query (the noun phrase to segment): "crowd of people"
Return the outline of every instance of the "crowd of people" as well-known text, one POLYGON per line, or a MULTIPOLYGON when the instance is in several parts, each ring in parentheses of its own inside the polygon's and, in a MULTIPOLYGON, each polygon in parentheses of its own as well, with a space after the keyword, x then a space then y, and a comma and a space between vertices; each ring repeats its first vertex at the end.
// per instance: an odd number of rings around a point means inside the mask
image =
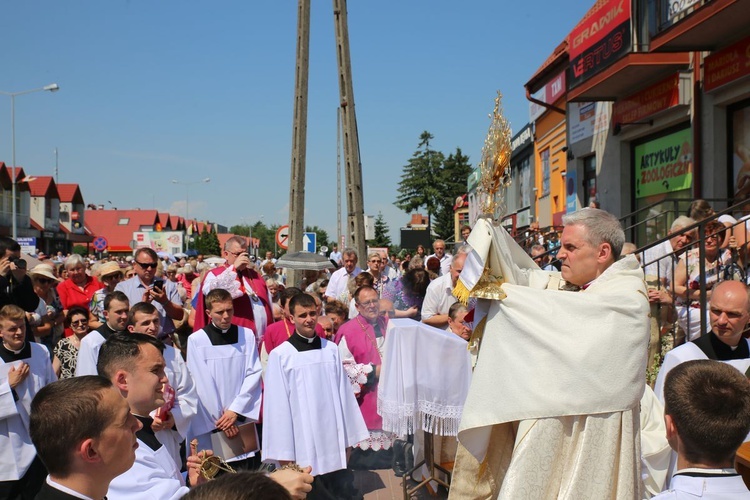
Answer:
MULTIPOLYGON (((0 236, 0 402, 0 499, 25 498, 360 498, 351 469, 392 469, 401 476, 412 466, 411 436, 397 436, 385 430, 378 409, 378 389, 389 318, 409 318, 463 339, 479 375, 482 358, 493 356, 491 346, 474 334, 476 299, 459 301, 462 272, 472 251, 468 226, 459 245, 448 253, 445 240, 434 240, 430 255, 423 246, 401 256, 372 251, 362 263, 355 250, 334 246, 329 256, 336 269, 305 272, 300 283, 290 283, 270 251, 261 260, 249 255, 246 238, 229 238, 219 256, 177 260, 142 247, 131 256, 96 260, 76 255, 49 257, 27 270, 16 241, 0 236)), ((709 294, 707 335, 693 336, 692 316, 680 312, 702 298, 695 286, 695 269, 714 269, 725 253, 737 263, 737 240, 725 226, 707 229, 705 266, 695 266, 689 229, 696 219, 678 218, 672 226, 671 252, 640 254, 643 270, 629 252, 616 219, 597 209, 584 209, 588 216, 568 217, 564 230, 530 234, 521 243, 531 268, 548 273, 554 290, 586 290, 591 310, 606 316, 616 303, 595 297, 619 276, 652 278, 646 293, 653 311, 635 314, 642 304, 625 313, 622 325, 657 322, 657 343, 668 320, 683 325, 687 342, 668 353, 655 381, 655 392, 643 383, 641 407, 655 408, 649 420, 642 415, 641 427, 621 439, 655 438, 651 444, 643 443, 643 455, 623 473, 645 470, 635 486, 617 487, 611 498, 649 498, 665 490, 726 483, 743 493, 732 471, 734 454, 750 430, 750 391, 734 372, 750 369, 750 344, 742 337, 750 319, 750 298, 743 278, 722 275, 709 294), (731 400, 731 407, 716 408, 711 378, 731 400), (716 418, 710 432, 724 439, 704 439, 695 425, 716 418), (706 395, 686 399, 684 387, 699 387, 706 395), (734 368, 729 371, 695 359, 722 361, 734 368), (730 426, 730 411, 742 412, 730 426), (654 425, 648 435, 644 422, 654 425)), ((473 466, 459 445, 456 458, 458 484, 451 496, 467 499, 460 474, 473 466)), ((558 487, 581 487, 569 478, 558 487)), ((586 310, 578 327, 587 328, 586 310)), ((528 498, 507 493, 500 498, 528 498)))

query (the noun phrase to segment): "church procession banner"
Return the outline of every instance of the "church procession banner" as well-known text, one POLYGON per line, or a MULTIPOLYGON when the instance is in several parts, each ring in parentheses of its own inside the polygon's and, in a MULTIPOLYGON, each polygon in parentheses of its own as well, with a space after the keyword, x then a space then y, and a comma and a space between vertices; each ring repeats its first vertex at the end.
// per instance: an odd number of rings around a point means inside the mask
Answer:
POLYGON ((658 138, 635 147, 634 156, 636 197, 641 198, 690 188, 692 184, 692 171, 693 161, 691 128, 686 129, 658 138))

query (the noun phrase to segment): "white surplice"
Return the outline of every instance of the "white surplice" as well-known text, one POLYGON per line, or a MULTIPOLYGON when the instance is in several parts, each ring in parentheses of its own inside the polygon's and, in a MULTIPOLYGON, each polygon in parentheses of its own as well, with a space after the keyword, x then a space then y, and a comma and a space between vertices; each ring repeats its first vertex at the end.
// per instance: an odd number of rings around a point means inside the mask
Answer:
POLYGON ((0 358, 0 481, 17 481, 26 473, 36 454, 36 450, 30 439, 29 430, 29 420, 30 406, 34 397, 41 388, 57 379, 52 368, 49 352, 45 346, 32 342, 28 342, 24 347, 30 347, 30 357, 7 363, 0 358), (26 363, 30 368, 28 376, 12 390, 8 380, 8 373, 11 367, 17 367, 22 363, 26 363), (16 402, 13 392, 18 396, 16 402))
POLYGON ((101 347, 105 341, 104 337, 97 331, 95 330, 90 332, 81 339, 77 357, 76 365, 75 376, 92 375, 97 375, 97 367, 98 355, 101 347))
POLYGON ((190 490, 186 486, 178 465, 174 462, 166 446, 161 446, 158 450, 154 451, 145 443, 139 439, 135 462, 129 470, 117 477, 110 483, 107 495, 107 500, 131 500, 135 499, 162 500, 175 500, 184 496, 190 490))
MULTIPOLYGON (((252 330, 238 326, 238 340, 236 344, 213 345, 204 330, 197 331, 189 337, 188 346, 187 366, 197 389, 199 403, 197 415, 192 419, 188 433, 188 442, 194 437, 214 430, 216 421, 221 417, 225 410, 230 410, 245 417, 249 421, 257 421, 260 413, 261 399, 261 367, 256 346, 255 337, 252 330)), ((253 454, 246 454, 233 459, 241 460, 253 454)))
POLYGON ((187 438, 190 423, 197 413, 198 397, 196 388, 186 364, 178 350, 171 346, 166 346, 163 355, 166 365, 165 370, 170 386, 175 390, 175 402, 173 407, 170 411, 175 423, 173 428, 159 431, 155 433, 157 438, 169 451, 171 457, 177 464, 181 464, 180 443, 187 438))
POLYGON ((294 461, 301 466, 312 465, 312 475, 320 475, 346 468, 346 448, 366 439, 369 434, 347 376, 344 371, 337 345, 322 338, 322 349, 300 352, 289 342, 284 342, 270 353, 265 378, 263 449, 263 460, 294 461))

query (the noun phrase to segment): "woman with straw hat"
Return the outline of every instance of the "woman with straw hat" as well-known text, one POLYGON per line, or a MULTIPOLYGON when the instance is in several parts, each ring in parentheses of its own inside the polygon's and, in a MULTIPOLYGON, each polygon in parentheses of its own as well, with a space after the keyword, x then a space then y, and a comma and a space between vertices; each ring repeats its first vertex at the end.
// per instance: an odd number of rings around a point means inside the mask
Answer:
POLYGON ((64 317, 62 304, 56 291, 55 287, 61 280, 55 275, 51 266, 47 264, 39 264, 28 271, 28 274, 32 281, 33 290, 36 294, 46 305, 46 315, 42 316, 41 321, 35 328, 34 335, 51 349, 63 334, 63 323, 64 317))
POLYGON ((104 288, 97 290, 92 297, 89 307, 90 311, 89 326, 92 330, 98 328, 107 321, 104 315, 104 300, 107 294, 113 292, 116 286, 123 279, 123 273, 118 262, 114 261, 103 263, 99 268, 99 273, 100 281, 104 284, 104 288))

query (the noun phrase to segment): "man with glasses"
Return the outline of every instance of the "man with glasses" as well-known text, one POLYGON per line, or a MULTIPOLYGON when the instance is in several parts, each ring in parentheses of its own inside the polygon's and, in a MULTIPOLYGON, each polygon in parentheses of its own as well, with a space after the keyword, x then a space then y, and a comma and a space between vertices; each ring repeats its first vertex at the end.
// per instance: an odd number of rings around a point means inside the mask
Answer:
MULTIPOLYGON (((369 438, 357 444, 354 448, 366 452, 362 458, 374 468, 380 468, 379 456, 374 453, 391 447, 395 436, 382 430, 382 418, 377 411, 377 395, 388 316, 380 316, 380 302, 378 292, 370 286, 362 286, 356 290, 354 297, 358 315, 340 327, 335 337, 345 368, 350 375, 360 373, 367 375, 367 382, 363 384, 357 396, 357 400, 369 432, 369 438)), ((385 467, 390 467, 390 458, 383 459, 385 467)))
POLYGON ((197 295, 196 314, 193 331, 197 331, 205 327, 209 322, 205 304, 205 296, 214 289, 220 288, 228 291, 232 297, 234 312, 232 319, 232 324, 250 329, 254 332, 258 348, 265 334, 266 327, 273 322, 273 313, 271 308, 272 300, 265 281, 253 266, 247 249, 249 244, 245 238, 238 236, 233 236, 227 240, 224 246, 223 256, 226 260, 226 264, 209 271, 201 283, 201 293, 197 295))
POLYGON ((123 292, 128 298, 130 303, 146 302, 153 303, 161 315, 161 334, 160 339, 171 339, 171 335, 175 329, 174 321, 182 321, 184 312, 176 285, 170 280, 155 281, 157 268, 160 264, 156 252, 150 248, 140 248, 135 253, 133 262, 136 275, 132 278, 121 282, 116 286, 115 290, 123 292))
POLYGON ((426 263, 430 257, 436 257, 440 262, 440 275, 443 276, 448 274, 450 270, 451 263, 453 259, 453 256, 445 252, 446 248, 446 244, 444 240, 440 239, 434 241, 433 246, 434 253, 428 256, 425 260, 426 263))

